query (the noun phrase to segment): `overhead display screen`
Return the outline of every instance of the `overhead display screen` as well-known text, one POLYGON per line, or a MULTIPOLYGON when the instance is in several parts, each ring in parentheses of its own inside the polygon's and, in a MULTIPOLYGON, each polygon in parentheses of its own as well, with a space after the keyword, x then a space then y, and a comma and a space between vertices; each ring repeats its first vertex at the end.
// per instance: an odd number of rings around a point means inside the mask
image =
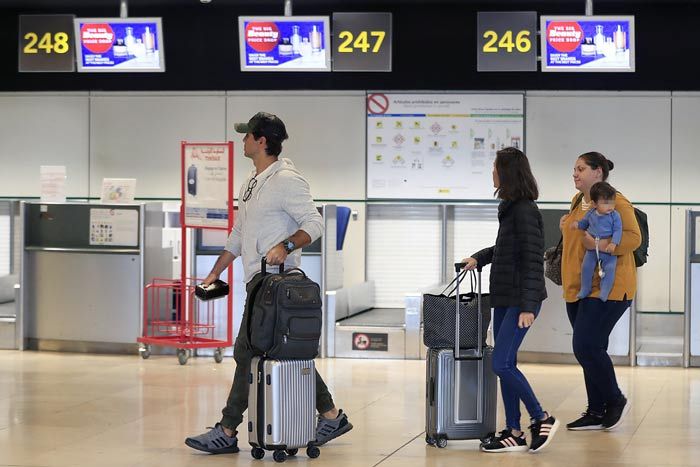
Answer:
POLYGON ((165 67, 162 22, 160 18, 79 18, 74 20, 75 37, 78 68, 78 72, 165 72, 165 67))
POLYGON ((542 72, 635 72, 635 53, 634 16, 541 16, 541 26, 542 72))
POLYGON ((242 71, 331 71, 330 48, 330 35, 329 16, 300 16, 282 17, 266 16, 264 17, 239 17, 240 66, 242 71))

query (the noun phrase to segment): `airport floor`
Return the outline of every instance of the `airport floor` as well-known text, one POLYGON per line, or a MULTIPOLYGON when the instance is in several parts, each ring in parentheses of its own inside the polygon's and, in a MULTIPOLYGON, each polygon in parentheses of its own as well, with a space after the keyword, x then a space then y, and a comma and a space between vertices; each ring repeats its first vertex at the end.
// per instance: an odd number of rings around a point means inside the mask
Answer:
MULTIPOLYGON (((240 443, 241 453, 215 456, 197 453, 183 444, 184 437, 198 433, 217 422, 233 376, 234 361, 230 358, 217 365, 210 356, 191 359, 186 366, 180 366, 174 356, 153 356, 147 361, 135 356, 108 356, 38 352, 0 351, 0 466, 100 466, 143 466, 192 467, 275 465, 269 453, 263 461, 253 461, 245 434, 240 443)), ((319 458, 312 460, 303 455, 288 459, 286 465, 337 466, 481 466, 616 466, 698 466, 700 457, 700 369, 618 367, 619 382, 633 404, 625 421, 615 432, 568 432, 562 428, 548 449, 540 453, 487 454, 479 452, 477 441, 451 441, 445 449, 429 448, 424 441, 424 361, 377 361, 336 359, 317 361, 318 368, 332 390, 338 405, 347 412, 355 429, 323 447, 319 458)), ((521 365, 545 408, 566 422, 576 418, 586 405, 581 369, 570 365, 521 365)), ((503 419, 499 412, 499 429, 503 419)))

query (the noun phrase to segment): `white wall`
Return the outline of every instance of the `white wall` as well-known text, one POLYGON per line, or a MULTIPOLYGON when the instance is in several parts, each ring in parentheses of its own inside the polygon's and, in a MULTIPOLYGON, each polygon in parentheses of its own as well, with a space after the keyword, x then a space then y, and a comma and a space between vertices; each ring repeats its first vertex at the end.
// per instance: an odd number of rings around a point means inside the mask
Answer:
POLYGON ((90 100, 90 196, 98 198, 101 194, 101 183, 103 178, 137 178, 137 196, 145 198, 179 198, 181 190, 180 182, 181 164, 180 142, 184 140, 196 142, 212 142, 223 141, 226 135, 225 100, 224 94, 198 93, 179 93, 174 95, 166 93, 94 93, 90 100))
POLYGON ((2 164, 2 176, 0 186, 0 196, 26 197, 39 196, 39 173, 41 165, 60 165, 67 167, 66 196, 86 197, 88 193, 89 107, 89 98, 87 93, 52 94, 48 93, 0 93, 0 160, 2 164))
POLYGON ((700 132, 700 93, 674 93, 672 100, 673 112, 672 117, 673 121, 672 130, 673 143, 671 165, 672 189, 672 198, 675 203, 699 202, 700 192, 698 185, 700 178, 700 165, 698 159, 700 145, 697 137, 700 132))
POLYGON ((584 152, 599 151, 615 163, 609 182, 629 198, 637 202, 669 202, 671 195, 670 185, 671 151, 671 104, 670 93, 600 93, 528 92, 526 96, 526 149, 541 188, 541 201, 553 201, 570 200, 574 193, 572 177, 574 163, 577 157, 584 152))

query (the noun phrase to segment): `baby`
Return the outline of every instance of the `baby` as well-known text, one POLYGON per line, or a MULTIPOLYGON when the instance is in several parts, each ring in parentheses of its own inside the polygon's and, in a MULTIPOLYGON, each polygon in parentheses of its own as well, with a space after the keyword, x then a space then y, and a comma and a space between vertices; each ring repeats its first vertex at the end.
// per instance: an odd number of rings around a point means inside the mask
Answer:
POLYGON ((600 301, 606 301, 614 283, 617 257, 612 254, 620 242, 622 234, 622 223, 620 215, 615 209, 616 190, 606 182, 597 182, 590 189, 591 207, 582 220, 573 222, 571 228, 585 230, 596 240, 596 250, 587 250, 583 260, 581 272, 581 290, 576 298, 583 299, 591 293, 593 276, 597 263, 599 263, 600 287, 600 301), (598 242, 602 239, 612 239, 604 251, 599 251, 598 242))

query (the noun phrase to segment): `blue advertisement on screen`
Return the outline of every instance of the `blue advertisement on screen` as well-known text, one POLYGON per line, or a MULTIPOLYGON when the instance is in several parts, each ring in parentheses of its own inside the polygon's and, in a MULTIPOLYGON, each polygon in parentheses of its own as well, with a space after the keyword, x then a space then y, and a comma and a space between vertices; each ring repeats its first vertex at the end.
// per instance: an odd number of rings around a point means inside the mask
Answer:
POLYGON ((165 71, 164 62, 161 20, 157 18, 149 19, 124 19, 75 19, 75 25, 76 49, 78 53, 78 67, 81 72, 98 71, 130 72, 135 71, 165 71))
POLYGON ((542 17, 542 49, 544 53, 543 64, 543 71, 634 71, 634 17, 598 17, 542 17))
POLYGON ((329 30, 329 22, 327 17, 239 17, 239 35, 241 54, 241 70, 274 71, 330 71, 329 30))

